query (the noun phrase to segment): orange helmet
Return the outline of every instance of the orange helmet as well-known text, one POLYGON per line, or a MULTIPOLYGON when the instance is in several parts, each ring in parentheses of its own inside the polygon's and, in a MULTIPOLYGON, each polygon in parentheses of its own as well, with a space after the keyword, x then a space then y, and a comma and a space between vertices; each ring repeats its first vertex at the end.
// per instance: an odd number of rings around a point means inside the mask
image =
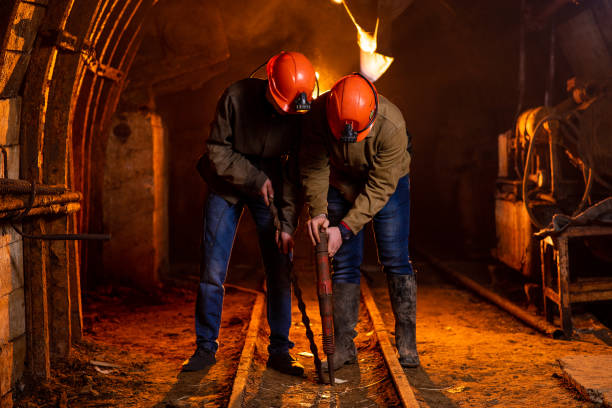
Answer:
POLYGON ((326 106, 328 123, 333 134, 339 141, 352 143, 362 141, 369 133, 375 120, 378 109, 378 97, 377 92, 373 84, 360 73, 355 73, 344 77, 337 81, 332 88, 328 97, 326 106))
POLYGON ((287 113, 302 113, 310 110, 310 105, 316 80, 315 72, 310 62, 303 54, 296 52, 281 52, 270 59, 267 64, 266 68, 270 93, 280 108, 287 113))

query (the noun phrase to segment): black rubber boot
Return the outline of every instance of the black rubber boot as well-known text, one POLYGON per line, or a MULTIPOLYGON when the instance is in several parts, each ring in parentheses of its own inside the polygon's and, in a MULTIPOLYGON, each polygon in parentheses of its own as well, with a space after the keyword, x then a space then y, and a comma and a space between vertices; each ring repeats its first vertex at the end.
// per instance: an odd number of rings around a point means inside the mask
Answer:
MULTIPOLYGON (((357 335, 355 328, 358 320, 360 299, 360 285, 351 283, 333 283, 333 297, 334 303, 333 307, 334 327, 335 352, 333 356, 334 369, 339 369, 346 364, 354 364, 357 360, 357 351, 354 343, 354 339, 357 335)), ((322 367, 325 374, 327 371, 327 361, 322 361, 322 367)))
POLYGON ((216 362, 215 353, 202 347, 198 347, 192 356, 187 363, 182 366, 182 371, 189 372, 202 370, 215 364, 216 362))
POLYGON ((416 347, 416 295, 417 287, 415 275, 407 275, 387 274, 388 285, 390 298, 395 319, 395 337, 396 347, 399 353, 399 359, 400 363, 403 367, 414 368, 420 365, 419 357, 416 347))
POLYGON ((282 373, 294 376, 303 376, 304 372, 304 368, 292 355, 288 353, 276 353, 270 354, 267 363, 267 367, 272 368, 282 373))

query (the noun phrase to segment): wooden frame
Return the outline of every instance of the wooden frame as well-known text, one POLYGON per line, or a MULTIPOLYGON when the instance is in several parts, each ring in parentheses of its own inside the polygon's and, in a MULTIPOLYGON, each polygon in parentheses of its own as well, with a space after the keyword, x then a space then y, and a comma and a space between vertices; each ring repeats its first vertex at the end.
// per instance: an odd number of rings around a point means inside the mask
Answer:
POLYGON ((560 234, 554 237, 549 236, 540 242, 542 283, 544 314, 547 320, 552 323, 554 319, 552 306, 556 305, 559 311, 561 326, 566 337, 571 337, 573 330, 571 315, 571 303, 587 302, 605 300, 612 300, 612 276, 601 278, 582 278, 573 283, 570 282, 569 242, 570 238, 582 237, 612 235, 612 227, 596 226, 575 226, 568 228, 560 234))

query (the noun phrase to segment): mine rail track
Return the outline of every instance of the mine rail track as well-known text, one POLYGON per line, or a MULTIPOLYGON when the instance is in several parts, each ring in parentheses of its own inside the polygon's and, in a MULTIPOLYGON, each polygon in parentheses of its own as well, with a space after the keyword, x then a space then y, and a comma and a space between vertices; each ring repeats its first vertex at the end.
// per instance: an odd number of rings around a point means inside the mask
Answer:
MULTIPOLYGON (((408 408, 415 408, 419 406, 405 373, 398 360, 395 349, 391 342, 390 334, 384 322, 367 283, 362 279, 361 287, 362 301, 366 308, 372 329, 371 333, 375 336, 377 347, 373 348, 381 354, 391 383, 400 406, 408 408)), ((252 369, 256 361, 257 343, 260 332, 265 304, 265 295, 261 292, 234 286, 237 289, 256 294, 243 346, 233 382, 229 399, 228 407, 233 408, 248 406, 247 397, 247 386, 253 381, 253 377, 256 372, 252 369)), ((337 390, 341 394, 339 385, 333 387, 328 384, 317 384, 321 391, 328 396, 337 390)), ((309 314, 319 313, 317 308, 310 306, 309 314)), ((301 402, 298 406, 317 406, 317 404, 311 405, 301 402)), ((336 406, 332 401, 328 401, 329 405, 323 406, 336 406)), ((319 334, 317 340, 320 346, 321 339, 319 334)), ((397 407, 397 402, 392 405, 397 407)), ((285 406, 293 406, 291 403, 285 406)))

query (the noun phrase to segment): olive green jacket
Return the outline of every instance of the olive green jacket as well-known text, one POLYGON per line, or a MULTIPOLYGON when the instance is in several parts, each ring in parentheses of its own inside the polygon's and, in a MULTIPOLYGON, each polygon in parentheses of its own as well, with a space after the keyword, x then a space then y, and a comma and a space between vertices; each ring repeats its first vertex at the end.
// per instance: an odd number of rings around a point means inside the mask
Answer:
POLYGON ((297 223, 297 215, 296 207, 299 201, 299 190, 294 184, 286 183, 283 176, 286 171, 287 156, 297 148, 301 132, 301 117, 296 115, 283 115, 278 113, 266 98, 267 81, 256 79, 244 79, 229 86, 219 100, 215 117, 211 125, 210 134, 206 142, 206 151, 199 161, 197 168, 212 192, 222 197, 232 204, 236 204, 246 195, 257 195, 267 178, 271 180, 275 193, 275 203, 278 210, 283 232, 293 233, 297 223))
POLYGON ((330 185, 338 189, 347 200, 354 204, 342 221, 356 234, 383 208, 396 189, 399 179, 409 173, 409 168, 411 157, 408 150, 409 140, 403 117, 399 109, 383 96, 379 95, 379 105, 378 114, 372 129, 366 138, 360 142, 352 143, 343 143, 336 140, 329 128, 326 117, 326 102, 328 94, 324 94, 314 102, 311 110, 304 120, 302 140, 299 155, 300 174, 311 217, 327 213, 327 193, 330 185))

